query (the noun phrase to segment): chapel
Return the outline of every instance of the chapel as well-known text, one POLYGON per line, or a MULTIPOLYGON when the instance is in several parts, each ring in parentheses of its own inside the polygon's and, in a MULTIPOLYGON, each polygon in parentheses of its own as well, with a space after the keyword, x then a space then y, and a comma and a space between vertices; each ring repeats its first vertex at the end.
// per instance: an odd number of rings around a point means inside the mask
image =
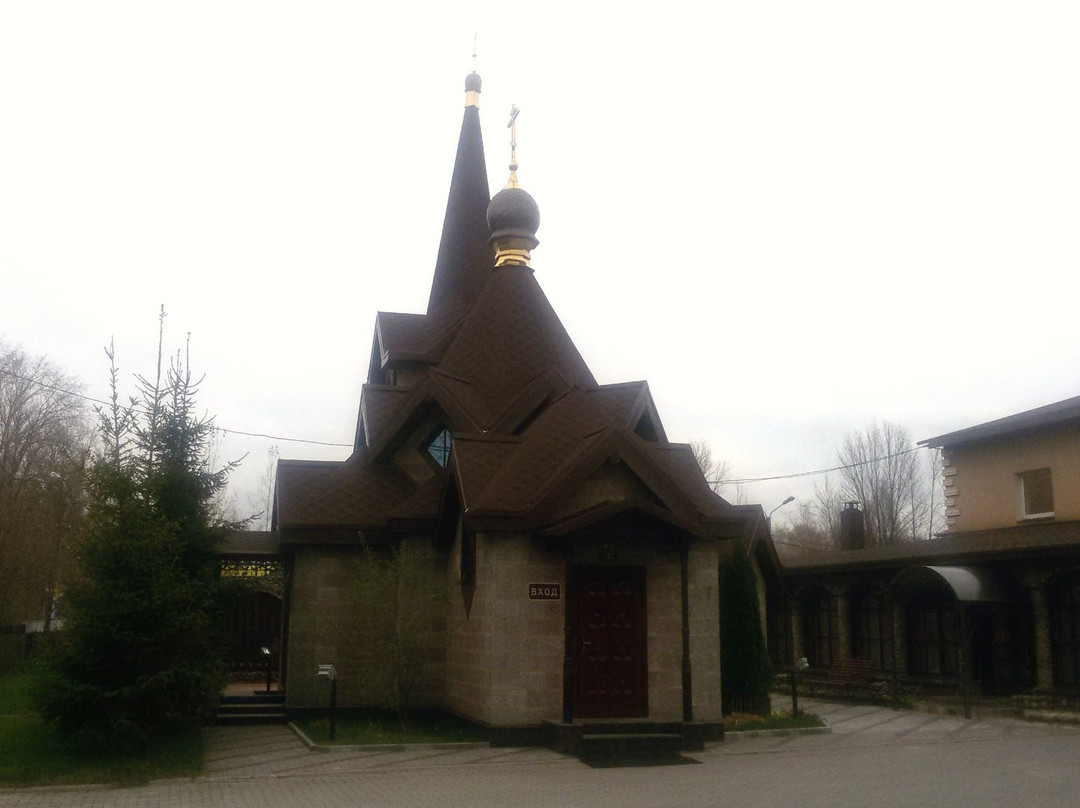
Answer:
POLYGON ((444 709, 492 729, 494 739, 538 741, 545 726, 618 718, 695 728, 699 741, 722 732, 717 566, 730 540, 744 535, 748 515, 712 491, 687 444, 669 442, 646 381, 599 384, 548 300, 530 263, 538 244, 539 206, 519 182, 512 148, 507 185, 490 196, 480 121, 481 76, 466 76, 464 112, 427 310, 421 313, 378 312, 350 458, 339 462, 279 461, 272 528, 289 567, 282 638, 288 708, 295 711, 326 704, 325 683, 316 674, 321 664, 335 666, 340 706, 369 706, 375 667, 391 665, 377 630, 391 630, 410 653, 410 696, 415 706, 444 709), (403 571, 392 604, 356 599, 371 555, 393 559, 403 571), (370 613, 384 607, 393 613, 388 625, 370 613))

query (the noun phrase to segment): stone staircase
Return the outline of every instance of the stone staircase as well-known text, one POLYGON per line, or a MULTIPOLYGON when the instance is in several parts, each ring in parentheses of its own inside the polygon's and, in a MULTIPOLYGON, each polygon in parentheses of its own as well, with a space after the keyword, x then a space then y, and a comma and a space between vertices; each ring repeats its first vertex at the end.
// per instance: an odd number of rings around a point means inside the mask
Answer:
POLYGON ((655 765, 687 761, 679 754, 684 751, 695 751, 704 748, 704 739, 695 729, 701 726, 676 722, 614 721, 552 723, 545 726, 545 745, 562 753, 572 755, 592 765, 655 765))
POLYGON ((285 693, 277 691, 265 692, 252 691, 245 694, 231 693, 223 694, 220 699, 215 719, 215 724, 224 725, 280 724, 286 723, 285 693))

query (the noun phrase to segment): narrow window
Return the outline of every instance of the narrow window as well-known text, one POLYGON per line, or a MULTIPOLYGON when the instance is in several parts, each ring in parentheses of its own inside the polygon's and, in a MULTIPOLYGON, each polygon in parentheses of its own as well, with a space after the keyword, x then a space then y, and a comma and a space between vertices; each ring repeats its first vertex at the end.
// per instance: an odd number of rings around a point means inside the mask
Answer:
POLYGON ((1048 468, 1025 472, 1019 475, 1020 485, 1020 518, 1024 519, 1054 517, 1054 509, 1051 470, 1048 468))
POLYGON ((427 446, 427 451, 441 467, 447 466, 451 445, 451 436, 449 430, 444 429, 439 432, 427 446))

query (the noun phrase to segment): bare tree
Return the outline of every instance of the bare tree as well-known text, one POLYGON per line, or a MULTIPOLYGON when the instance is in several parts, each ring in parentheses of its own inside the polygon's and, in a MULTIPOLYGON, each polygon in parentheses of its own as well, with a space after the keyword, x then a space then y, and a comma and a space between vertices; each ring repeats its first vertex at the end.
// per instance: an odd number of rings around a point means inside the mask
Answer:
POLYGON ((929 456, 927 460, 930 492, 929 499, 929 516, 926 526, 926 539, 932 539, 946 527, 944 517, 944 493, 942 452, 940 448, 932 448, 929 452, 929 456))
POLYGON ((275 444, 268 448, 266 466, 258 482, 258 489, 247 495, 248 504, 253 513, 251 519, 255 529, 269 531, 271 526, 273 506, 273 496, 276 479, 277 464, 280 454, 279 447, 275 444))
POLYGON ((832 542, 828 532, 824 528, 813 503, 809 501, 799 501, 796 506, 794 515, 788 525, 782 527, 777 526, 772 530, 775 543, 798 549, 824 549, 832 546, 832 542))
POLYGON ((893 544, 927 536, 931 513, 928 475, 916 452, 916 447, 905 427, 884 420, 847 436, 838 452, 838 459, 843 466, 841 492, 846 499, 859 502, 865 514, 867 542, 870 546, 893 544))
POLYGON ((834 547, 839 547, 840 529, 840 512, 843 508, 844 498, 841 488, 830 477, 826 477, 821 481, 815 484, 814 489, 813 510, 820 524, 828 545, 834 547))
POLYGON ((714 459, 710 444, 702 439, 690 440, 691 450, 706 480, 714 492, 719 493, 721 487, 725 485, 731 474, 730 464, 726 460, 714 459))
POLYGON ((79 394, 82 385, 46 360, 0 343, 0 625, 43 617, 48 625, 54 593, 81 514, 82 473, 86 464, 91 438, 87 411, 79 394))

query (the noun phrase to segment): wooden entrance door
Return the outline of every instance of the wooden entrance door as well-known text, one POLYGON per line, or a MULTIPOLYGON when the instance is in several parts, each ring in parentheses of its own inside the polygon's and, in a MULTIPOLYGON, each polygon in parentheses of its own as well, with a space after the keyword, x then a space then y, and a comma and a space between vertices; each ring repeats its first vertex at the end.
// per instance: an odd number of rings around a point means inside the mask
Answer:
POLYGON ((645 573, 645 567, 619 566, 574 566, 572 577, 577 648, 576 656, 574 716, 585 718, 645 717, 648 713, 645 573))

